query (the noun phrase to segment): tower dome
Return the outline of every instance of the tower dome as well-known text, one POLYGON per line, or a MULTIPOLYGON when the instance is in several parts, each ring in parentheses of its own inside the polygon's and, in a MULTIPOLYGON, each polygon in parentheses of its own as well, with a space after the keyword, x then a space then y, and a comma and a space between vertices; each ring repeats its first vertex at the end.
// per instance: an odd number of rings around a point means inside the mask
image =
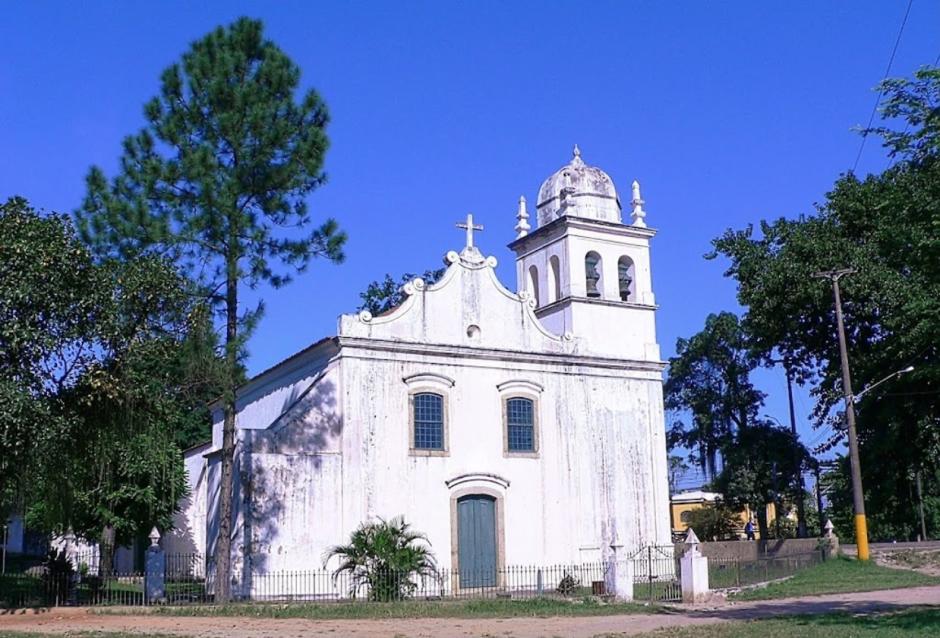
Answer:
POLYGON ((616 190, 610 177, 600 168, 586 165, 582 159, 580 149, 575 144, 572 160, 544 181, 538 193, 537 206, 537 218, 538 226, 546 225, 558 217, 567 215, 617 223, 621 223, 621 206, 616 190))

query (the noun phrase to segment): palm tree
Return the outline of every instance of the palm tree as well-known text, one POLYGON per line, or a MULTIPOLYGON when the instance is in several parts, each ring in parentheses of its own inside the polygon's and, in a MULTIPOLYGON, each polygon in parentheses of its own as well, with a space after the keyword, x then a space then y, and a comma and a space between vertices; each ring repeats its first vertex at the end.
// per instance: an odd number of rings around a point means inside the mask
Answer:
POLYGON ((370 600, 379 601, 400 600, 411 596, 417 588, 416 576, 438 576, 435 559, 426 535, 412 530, 402 516, 387 521, 379 518, 377 522, 362 523, 351 535, 349 544, 334 546, 327 551, 324 557, 325 565, 333 557, 339 557, 341 562, 333 573, 334 583, 344 572, 351 575, 350 594, 354 597, 362 586, 367 586, 370 600))

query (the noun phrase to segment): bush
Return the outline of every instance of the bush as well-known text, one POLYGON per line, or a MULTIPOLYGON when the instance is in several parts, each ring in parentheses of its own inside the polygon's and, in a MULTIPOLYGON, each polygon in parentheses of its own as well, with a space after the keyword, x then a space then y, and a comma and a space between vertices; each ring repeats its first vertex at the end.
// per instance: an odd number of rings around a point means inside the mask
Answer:
POLYGON ((62 549, 57 553, 51 549, 43 565, 42 579, 44 592, 49 602, 53 604, 61 604, 67 600, 71 588, 73 576, 75 571, 70 561, 62 549))
POLYGON ((340 566, 334 571, 334 581, 344 573, 349 573, 352 578, 350 594, 354 596, 363 585, 368 589, 370 601, 389 601, 406 599, 412 596, 417 587, 413 576, 436 576, 436 565, 434 557, 429 548, 420 543, 428 540, 423 534, 413 531, 401 516, 387 521, 380 519, 376 522, 362 524, 353 532, 349 544, 333 547, 326 553, 325 562, 337 555, 341 560, 340 566))
POLYGON ((689 512, 687 523, 689 527, 693 529, 701 541, 735 540, 739 539, 738 530, 741 524, 739 517, 739 513, 720 503, 712 505, 707 505, 689 512))
POLYGON ((565 596, 570 596, 575 593, 580 583, 578 579, 568 572, 566 572, 556 588, 557 592, 565 596))

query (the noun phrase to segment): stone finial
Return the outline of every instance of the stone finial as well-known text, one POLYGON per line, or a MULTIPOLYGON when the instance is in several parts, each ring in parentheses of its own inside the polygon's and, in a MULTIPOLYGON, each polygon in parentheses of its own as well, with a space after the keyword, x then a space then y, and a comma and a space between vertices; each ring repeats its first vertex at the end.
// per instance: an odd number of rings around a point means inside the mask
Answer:
POLYGON ((156 526, 155 525, 149 535, 150 542, 152 547, 157 547, 160 539, 161 535, 156 526))
POLYGON ((646 212, 643 208, 644 201, 641 197, 640 190, 640 186, 638 181, 634 180, 632 184, 632 199, 631 203, 632 207, 632 211, 633 225, 639 227, 646 227, 645 218, 646 212))
POLYGON ((827 521, 824 527, 826 537, 832 537, 833 535, 834 526, 831 520, 827 518, 827 521))
POLYGON ((524 196, 520 196, 517 215, 517 223, 514 230, 517 231, 517 239, 527 236, 528 233, 531 227, 528 221, 529 215, 526 206, 526 200, 524 196))
POLYGON ((685 543, 694 546, 692 547, 696 546, 701 543, 694 531, 694 529, 690 527, 687 531, 685 541, 685 543))
POLYGON ((579 147, 576 143, 573 148, 573 156, 570 164, 577 165, 584 165, 583 161, 581 158, 581 152, 579 147))

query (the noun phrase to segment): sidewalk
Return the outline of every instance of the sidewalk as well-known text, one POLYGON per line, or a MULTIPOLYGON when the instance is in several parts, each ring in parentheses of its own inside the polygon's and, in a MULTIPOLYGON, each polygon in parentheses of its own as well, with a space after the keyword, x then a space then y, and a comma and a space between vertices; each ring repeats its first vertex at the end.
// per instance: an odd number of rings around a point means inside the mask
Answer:
POLYGON ((524 618, 344 620, 323 620, 161 616, 144 613, 139 615, 100 615, 83 608, 59 608, 44 612, 19 612, 15 614, 0 614, 0 631, 27 631, 52 634, 81 631, 151 633, 212 638, 262 638, 329 637, 377 638, 391 636, 414 638, 464 638, 484 636, 500 636, 506 638, 535 638, 559 636, 574 638, 589 638, 606 634, 633 635, 667 627, 698 625, 772 617, 783 614, 817 614, 837 612, 862 613, 866 612, 900 610, 917 605, 940 605, 940 586, 925 587, 763 601, 694 606, 674 606, 663 614, 580 617, 524 618))

